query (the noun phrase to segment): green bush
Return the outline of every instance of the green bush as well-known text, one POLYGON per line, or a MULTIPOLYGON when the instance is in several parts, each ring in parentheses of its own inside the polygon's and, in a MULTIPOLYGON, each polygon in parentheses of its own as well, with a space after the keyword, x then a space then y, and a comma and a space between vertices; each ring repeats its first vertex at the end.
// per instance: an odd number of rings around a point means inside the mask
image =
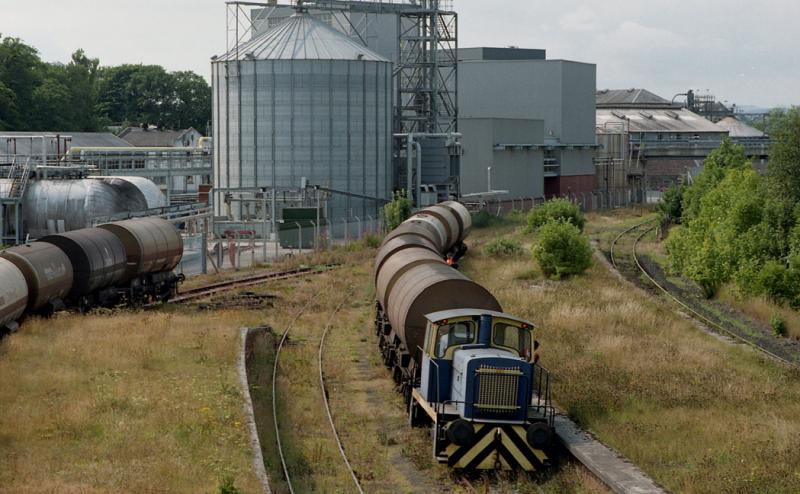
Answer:
POLYGON ((405 191, 399 191, 394 193, 393 200, 384 206, 383 210, 386 227, 391 231, 399 226, 404 221, 410 217, 412 212, 412 206, 411 201, 405 191))
POLYGON ((782 337, 786 335, 787 331, 786 323, 783 317, 778 313, 774 313, 770 319, 770 324, 774 335, 778 337, 782 337))
POLYGON ((492 215, 486 210, 482 210, 472 216, 472 226, 479 229, 488 227, 492 225, 497 223, 498 219, 496 216, 492 215))
POLYGON ((546 202, 542 205, 531 210, 528 214, 528 231, 532 232, 538 229, 544 225, 549 221, 557 221, 568 222, 572 224, 582 231, 586 222, 585 217, 578 206, 567 200, 557 198, 546 202))
POLYGON ((592 251, 588 239, 581 235, 580 229, 569 221, 549 221, 539 228, 537 236, 537 242, 533 248, 533 256, 538 262, 544 274, 552 279, 560 279, 566 276, 580 274, 591 266, 592 251))
POLYGON ((520 242, 515 240, 500 238, 490 242, 483 248, 483 253, 488 256, 514 256, 520 254, 522 251, 522 247, 520 242))
POLYGON ((671 186, 664 194, 658 205, 658 209, 661 215, 662 221, 669 223, 680 223, 682 214, 682 207, 683 189, 679 186, 671 186))
POLYGON ((227 476, 222 479, 218 489, 218 494, 244 494, 241 490, 235 486, 233 477, 227 476))

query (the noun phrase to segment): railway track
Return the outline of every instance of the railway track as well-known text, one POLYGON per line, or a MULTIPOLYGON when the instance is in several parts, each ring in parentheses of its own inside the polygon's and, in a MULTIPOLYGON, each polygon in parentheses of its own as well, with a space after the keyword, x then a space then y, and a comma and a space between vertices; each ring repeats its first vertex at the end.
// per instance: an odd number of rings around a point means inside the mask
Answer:
POLYGON ((360 494, 365 494, 359 480, 347 456, 334 422, 329 401, 329 396, 325 381, 323 366, 323 351, 327 335, 333 324, 334 319, 349 298, 352 291, 352 286, 346 296, 333 312, 325 327, 319 344, 318 359, 320 386, 323 400, 327 416, 336 442, 344 463, 348 471, 354 482, 355 487, 360 494))
POLYGON ((651 219, 635 225, 621 232, 612 242, 610 250, 610 257, 612 265, 621 273, 627 271, 636 275, 643 275, 651 287, 657 292, 665 295, 692 317, 719 334, 726 336, 737 342, 748 346, 770 358, 783 364, 791 366, 798 366, 797 362, 775 352, 727 327, 719 321, 713 319, 696 308, 689 302, 660 282, 651 274, 638 254, 637 249, 643 238, 657 228, 659 224, 653 224, 655 220, 651 219), (622 240, 628 236, 631 240, 630 251, 627 257, 621 254, 620 248, 622 240))
POLYGON ((260 284, 266 281, 280 280, 303 276, 318 274, 334 269, 339 266, 336 264, 329 264, 318 267, 306 267, 278 272, 265 273, 212 284, 201 287, 185 290, 178 293, 177 297, 170 299, 169 303, 182 303, 193 300, 201 299, 218 293, 251 286, 260 284))

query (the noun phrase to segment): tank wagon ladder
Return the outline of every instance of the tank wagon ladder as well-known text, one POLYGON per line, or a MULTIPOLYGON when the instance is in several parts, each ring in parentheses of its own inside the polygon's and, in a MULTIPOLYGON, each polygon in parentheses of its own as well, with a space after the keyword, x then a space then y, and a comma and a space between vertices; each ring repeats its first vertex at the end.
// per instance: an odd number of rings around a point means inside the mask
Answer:
POLYGON ((7 193, 4 197, 0 197, 0 244, 9 243, 18 244, 22 242, 22 201, 29 179, 31 167, 31 158, 27 157, 23 163, 14 159, 7 177, 10 182, 10 186, 7 193), (5 223, 10 207, 13 207, 14 215, 14 235, 7 233, 8 226, 5 223))

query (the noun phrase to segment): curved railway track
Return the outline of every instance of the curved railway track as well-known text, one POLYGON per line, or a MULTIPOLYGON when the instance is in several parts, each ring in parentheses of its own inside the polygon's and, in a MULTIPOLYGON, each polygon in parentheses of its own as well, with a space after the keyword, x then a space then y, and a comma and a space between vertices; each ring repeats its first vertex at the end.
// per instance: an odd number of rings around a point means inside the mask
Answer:
POLYGON ((361 494, 365 494, 357 476, 349 461, 334 422, 330 406, 327 388, 325 382, 323 367, 323 351, 327 335, 333 324, 334 319, 346 302, 351 294, 351 289, 343 300, 335 309, 331 315, 325 327, 319 344, 318 359, 320 386, 327 416, 336 442, 344 463, 350 474, 357 490, 361 494))
POLYGON ((637 247, 643 238, 657 228, 657 224, 651 225, 656 219, 649 219, 625 230, 618 235, 611 244, 610 255, 612 265, 621 273, 623 269, 630 267, 637 273, 641 273, 658 293, 662 293, 688 313, 692 317, 718 333, 728 337, 735 341, 746 345, 779 362, 791 366, 798 366, 796 362, 775 353, 761 345, 731 330, 697 310, 685 300, 657 280, 647 269, 637 253, 637 247), (627 266, 617 247, 625 236, 632 236, 633 240, 629 255, 632 262, 627 266))
POLYGON ((175 297, 169 300, 170 303, 181 303, 193 300, 204 298, 214 294, 255 285, 268 281, 288 279, 295 277, 319 274, 337 268, 338 264, 329 264, 317 267, 307 267, 299 268, 278 272, 264 273, 216 283, 200 287, 182 291, 175 297))
POLYGON ((272 381, 272 410, 277 446, 281 464, 285 479, 290 493, 294 494, 294 491, 289 473, 283 448, 283 443, 281 439, 277 410, 277 377, 280 355, 289 333, 298 320, 305 312, 309 304, 303 304, 299 310, 291 320, 284 331, 276 351, 273 368, 272 381))

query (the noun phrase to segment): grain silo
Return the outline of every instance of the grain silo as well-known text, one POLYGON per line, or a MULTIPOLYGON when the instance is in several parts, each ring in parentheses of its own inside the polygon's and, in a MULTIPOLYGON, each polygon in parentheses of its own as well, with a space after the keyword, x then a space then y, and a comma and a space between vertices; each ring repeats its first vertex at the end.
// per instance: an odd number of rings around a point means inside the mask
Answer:
POLYGON ((277 191, 278 219, 281 206, 297 199, 302 176, 311 184, 333 189, 327 206, 329 219, 340 226, 343 218, 375 216, 379 203, 368 198, 388 199, 391 194, 392 63, 304 12, 298 12, 270 30, 247 41, 212 61, 213 97, 215 210, 218 215, 228 215, 237 222, 261 217, 259 202, 271 203, 272 189, 277 191))

